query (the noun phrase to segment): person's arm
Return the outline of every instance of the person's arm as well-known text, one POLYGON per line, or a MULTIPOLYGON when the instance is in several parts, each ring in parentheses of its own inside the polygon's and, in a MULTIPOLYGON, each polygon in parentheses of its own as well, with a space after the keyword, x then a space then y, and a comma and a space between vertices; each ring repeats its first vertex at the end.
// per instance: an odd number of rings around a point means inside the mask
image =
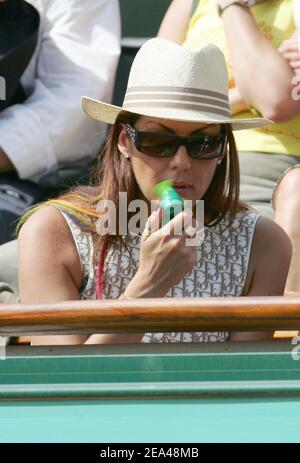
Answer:
POLYGON ((6 108, 0 115, 0 145, 16 169, 20 177, 26 179, 36 178, 61 166, 95 158, 105 134, 105 127, 85 116, 81 108, 81 96, 86 95, 106 101, 111 100, 116 69, 120 52, 120 19, 118 0, 72 0, 72 2, 56 0, 41 3, 46 10, 42 11, 41 42, 36 52, 36 73, 32 93, 23 104, 6 108))
POLYGON ((286 61, 276 48, 262 35, 257 26, 250 9, 241 6, 237 4, 232 4, 223 11, 221 16, 231 57, 235 81, 242 97, 246 102, 254 107, 265 117, 276 122, 283 122, 293 117, 300 109, 300 103, 293 100, 292 95, 293 85, 292 81, 294 73, 286 61))
MULTIPOLYGON (((290 239, 282 228, 273 221, 267 218, 262 216, 258 220, 255 230, 253 240, 250 258, 245 292, 244 296, 283 296, 292 255, 292 245, 290 239)), ((271 340, 273 336, 273 332, 233 332, 230 336, 230 341, 248 341, 271 340)))
POLYGON ((238 88, 236 86, 235 88, 229 89, 229 95, 230 111, 230 115, 232 116, 244 111, 248 110, 248 105, 242 98, 238 88))
POLYGON ((184 42, 189 22, 191 18, 192 0, 173 0, 170 5, 161 23, 157 36, 159 37, 163 37, 181 44, 184 42))
MULTIPOLYGON (((18 238, 18 258, 20 299, 22 303, 48 303, 80 299, 79 289, 82 277, 82 270, 75 244, 68 226, 62 214, 53 207, 47 207, 35 213, 22 227, 18 238)), ((31 337, 33 345, 66 344, 82 344, 88 336, 70 335, 61 336, 35 336, 31 337)))

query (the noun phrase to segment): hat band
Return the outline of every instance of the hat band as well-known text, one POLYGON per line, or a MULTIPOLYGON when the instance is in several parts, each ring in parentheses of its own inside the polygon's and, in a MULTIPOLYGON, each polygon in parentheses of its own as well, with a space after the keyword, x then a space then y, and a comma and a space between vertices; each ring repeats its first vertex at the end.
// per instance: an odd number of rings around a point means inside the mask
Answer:
POLYGON ((158 92, 169 93, 167 92, 178 93, 185 93, 194 95, 209 96, 220 99, 228 103, 228 95, 223 93, 217 92, 210 90, 190 87, 186 87, 164 86, 136 86, 132 87, 128 87, 126 91, 127 95, 134 93, 141 93, 158 92))
POLYGON ((127 89, 123 105, 124 109, 141 108, 150 109, 148 108, 186 109, 219 114, 223 116, 229 117, 230 114, 228 96, 220 93, 207 90, 203 90, 183 87, 159 87, 132 87, 127 89))
POLYGON ((124 104, 123 108, 125 109, 131 110, 131 112, 137 112, 137 110, 146 109, 158 109, 162 108, 167 109, 171 109, 199 111, 218 114, 229 118, 229 111, 222 110, 212 106, 208 106, 197 104, 169 103, 154 103, 148 104, 142 103, 124 104))

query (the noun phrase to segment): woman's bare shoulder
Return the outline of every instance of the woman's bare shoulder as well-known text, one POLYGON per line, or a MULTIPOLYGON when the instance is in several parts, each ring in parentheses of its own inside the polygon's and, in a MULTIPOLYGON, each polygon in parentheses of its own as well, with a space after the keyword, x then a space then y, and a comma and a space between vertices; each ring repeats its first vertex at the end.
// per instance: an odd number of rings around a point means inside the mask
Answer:
POLYGON ((61 212, 56 207, 50 206, 46 206, 33 214, 24 224, 21 229, 18 237, 19 259, 26 258, 30 254, 32 260, 36 262, 40 260, 46 260, 49 266, 63 265, 70 271, 75 282, 80 285, 82 274, 81 263, 73 237, 69 227, 61 212))
POLYGON ((247 278, 251 283, 246 295, 279 295, 283 294, 290 264, 292 256, 292 247, 291 240, 283 229, 272 220, 264 216, 260 216, 257 222, 254 233, 248 272, 251 278, 247 278))
POLYGON ((31 242, 43 243, 45 245, 54 245, 63 249, 68 243, 71 237, 70 231, 68 225, 61 212, 56 207, 50 206, 46 206, 36 212, 26 220, 20 231, 18 239, 22 241, 25 240, 31 242))
POLYGON ((290 260, 292 253, 292 246, 291 241, 289 237, 282 227, 272 220, 261 215, 258 219, 254 234, 253 243, 259 255, 262 252, 266 253, 268 252, 272 255, 276 255, 281 258, 285 257, 286 259, 290 260))

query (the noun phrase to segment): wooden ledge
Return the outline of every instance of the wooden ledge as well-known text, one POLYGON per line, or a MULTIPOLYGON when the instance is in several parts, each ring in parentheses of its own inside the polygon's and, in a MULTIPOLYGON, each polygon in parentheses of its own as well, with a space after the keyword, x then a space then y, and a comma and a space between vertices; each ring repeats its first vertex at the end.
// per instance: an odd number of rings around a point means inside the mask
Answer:
POLYGON ((125 332, 196 331, 238 331, 297 330, 300 325, 300 295, 285 297, 246 297, 204 298, 178 298, 115 300, 91 301, 73 301, 49 304, 17 304, 0 306, 0 335, 9 336, 16 336, 32 334, 81 334, 111 332, 125 332))

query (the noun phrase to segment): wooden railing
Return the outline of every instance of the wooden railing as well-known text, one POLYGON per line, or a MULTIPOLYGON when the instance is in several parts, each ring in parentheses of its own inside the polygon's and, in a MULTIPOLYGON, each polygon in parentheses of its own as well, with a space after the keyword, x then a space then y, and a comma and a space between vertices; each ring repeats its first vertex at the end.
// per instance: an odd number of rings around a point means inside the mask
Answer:
POLYGON ((32 304, 0 305, 0 336, 17 336, 31 334, 77 334, 112 332, 145 332, 176 331, 255 331, 278 330, 298 330, 300 326, 300 295, 286 297, 186 298, 141 299, 124 300, 76 301, 48 304, 32 304))

